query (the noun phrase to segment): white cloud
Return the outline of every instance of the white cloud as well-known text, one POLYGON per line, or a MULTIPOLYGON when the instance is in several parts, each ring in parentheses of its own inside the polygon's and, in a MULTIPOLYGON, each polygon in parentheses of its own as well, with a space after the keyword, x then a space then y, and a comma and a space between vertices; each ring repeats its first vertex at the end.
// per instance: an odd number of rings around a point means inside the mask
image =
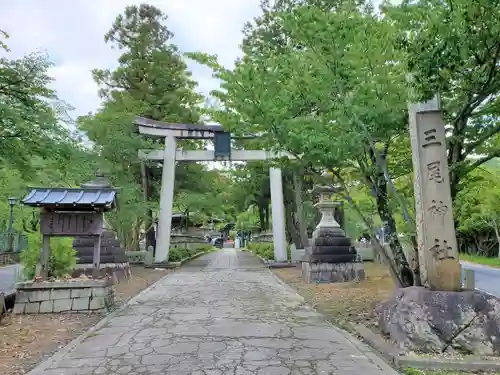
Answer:
MULTIPOLYGON (((51 72, 55 79, 54 86, 60 97, 76 108, 75 115, 85 114, 96 109, 99 104, 96 85, 92 81, 90 70, 94 68, 111 68, 115 66, 118 52, 104 43, 103 37, 115 18, 127 5, 143 3, 135 0, 105 0, 101 1, 71 0, 26 0, 6 1, 0 2, 0 29, 7 31, 11 37, 8 41, 12 57, 19 57, 27 53, 39 50, 46 50, 55 64, 51 72)), ((239 55, 239 46, 243 24, 259 14, 259 0, 151 0, 147 3, 157 6, 169 15, 168 26, 175 33, 174 41, 182 51, 200 51, 217 54, 224 65, 230 66, 239 55)), ((199 91, 206 94, 218 85, 217 81, 211 78, 209 70, 189 64, 195 78, 200 84, 199 91)))

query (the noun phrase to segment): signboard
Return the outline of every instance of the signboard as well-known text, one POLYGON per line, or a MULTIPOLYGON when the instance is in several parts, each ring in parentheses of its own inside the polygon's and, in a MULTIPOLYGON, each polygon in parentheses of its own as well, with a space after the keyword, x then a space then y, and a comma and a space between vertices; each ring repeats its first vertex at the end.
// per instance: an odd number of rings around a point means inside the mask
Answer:
POLYGON ((103 217, 102 213, 88 212, 90 213, 60 212, 42 212, 40 215, 40 230, 43 235, 54 236, 79 236, 100 235, 103 230, 103 217))
POLYGON ((231 137, 230 133, 226 132, 216 132, 214 139, 214 160, 230 160, 231 154, 231 137))

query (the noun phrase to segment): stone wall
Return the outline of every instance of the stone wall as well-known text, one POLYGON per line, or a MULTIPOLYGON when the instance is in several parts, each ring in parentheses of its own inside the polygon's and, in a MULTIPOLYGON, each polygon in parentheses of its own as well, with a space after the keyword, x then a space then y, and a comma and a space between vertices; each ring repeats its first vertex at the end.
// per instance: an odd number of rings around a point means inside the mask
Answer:
POLYGON ((181 248, 193 250, 200 244, 206 244, 206 240, 203 236, 191 235, 184 233, 182 234, 172 234, 170 242, 170 248, 181 248))
POLYGON ((266 231, 268 232, 263 232, 256 234, 252 236, 252 242, 267 242, 272 243, 273 241, 273 235, 272 231, 266 231))
POLYGON ((16 284, 17 293, 14 313, 21 314, 55 313, 64 312, 103 312, 111 310, 114 305, 114 293, 113 282, 110 280, 69 280, 71 281, 22 282, 16 284))

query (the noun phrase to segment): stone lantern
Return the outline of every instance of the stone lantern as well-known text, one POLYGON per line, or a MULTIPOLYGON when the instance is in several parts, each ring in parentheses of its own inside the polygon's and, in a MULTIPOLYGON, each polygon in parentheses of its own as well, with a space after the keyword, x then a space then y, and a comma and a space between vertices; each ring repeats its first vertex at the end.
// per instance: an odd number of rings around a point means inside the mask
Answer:
MULTIPOLYGON (((118 279, 126 278, 130 278, 130 267, 128 262, 128 258, 115 233, 106 226, 106 222, 103 220, 103 231, 101 237, 100 262, 100 273, 112 275, 118 279)), ((74 276, 84 273, 87 274, 91 272, 91 267, 93 263, 93 239, 86 237, 76 237, 73 241, 73 247, 76 252, 77 263, 75 269, 74 276)), ((81 184, 79 188, 86 189, 102 189, 111 188, 111 184, 105 177, 101 171, 97 171, 94 179, 86 183, 81 184)))
POLYGON ((312 235, 311 247, 307 249, 302 262, 302 273, 306 282, 341 282, 364 279, 364 273, 363 264, 357 261, 357 254, 355 249, 351 244, 351 239, 347 237, 340 225, 335 218, 335 210, 342 206, 342 202, 336 202, 332 200, 333 194, 339 191, 334 187, 329 185, 319 185, 314 187, 313 192, 319 195, 319 202, 314 206, 321 212, 321 219, 312 235))

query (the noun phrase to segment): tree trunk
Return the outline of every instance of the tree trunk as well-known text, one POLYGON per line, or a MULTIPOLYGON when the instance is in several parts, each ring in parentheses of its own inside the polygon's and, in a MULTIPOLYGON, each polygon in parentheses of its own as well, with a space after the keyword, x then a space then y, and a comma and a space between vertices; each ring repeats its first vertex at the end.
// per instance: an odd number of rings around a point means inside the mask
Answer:
POLYGON ((270 228, 270 205, 268 200, 267 203, 265 207, 265 231, 268 231, 270 228))
POLYGON ((294 174, 286 173, 283 175, 284 181, 284 186, 283 193, 285 213, 287 235, 288 239, 288 242, 292 242, 295 244, 296 248, 300 249, 304 247, 300 234, 299 223, 295 220, 297 212, 296 211, 297 206, 296 197, 296 191, 294 181, 294 174))
POLYGON ((302 172, 300 175, 296 172, 293 172, 293 178, 294 198, 296 210, 296 218, 298 229, 299 234, 302 246, 296 248, 303 248, 308 245, 309 240, 308 239, 307 230, 305 222, 305 218, 303 206, 302 193, 303 188, 302 183, 302 172))
MULTIPOLYGON (((378 214, 388 231, 389 246, 390 246, 400 277, 403 287, 413 286, 414 282, 414 278, 412 272, 409 267, 404 251, 397 235, 397 229, 395 220, 391 209, 389 205, 389 201, 387 185, 383 170, 376 164, 375 156, 373 150, 370 150, 370 156, 372 163, 372 165, 376 170, 375 182, 371 179, 371 176, 367 176, 369 180, 373 181, 374 187, 376 190, 376 201, 378 214)), ((380 156, 385 160, 385 155, 380 156)))
POLYGON ((500 233, 496 220, 494 220, 492 221, 493 225, 493 228, 495 232, 496 237, 498 245, 498 252, 497 257, 500 258, 500 233))
MULTIPOLYGON (((149 246, 153 246, 154 250, 156 247, 156 236, 153 223, 153 213, 152 209, 148 209, 146 215, 146 219, 144 223, 145 233, 145 249, 147 250, 149 246)), ((141 171, 142 183, 143 195, 145 204, 148 204, 150 198, 152 194, 152 183, 149 169, 144 162, 141 162, 141 171)))
POLYGON ((285 220, 287 236, 287 241, 294 243, 296 248, 302 248, 302 242, 295 224, 294 217, 293 206, 293 202, 287 202, 285 205, 285 220))
POLYGON ((261 233, 266 231, 265 209, 259 202, 258 207, 259 223, 261 233))

